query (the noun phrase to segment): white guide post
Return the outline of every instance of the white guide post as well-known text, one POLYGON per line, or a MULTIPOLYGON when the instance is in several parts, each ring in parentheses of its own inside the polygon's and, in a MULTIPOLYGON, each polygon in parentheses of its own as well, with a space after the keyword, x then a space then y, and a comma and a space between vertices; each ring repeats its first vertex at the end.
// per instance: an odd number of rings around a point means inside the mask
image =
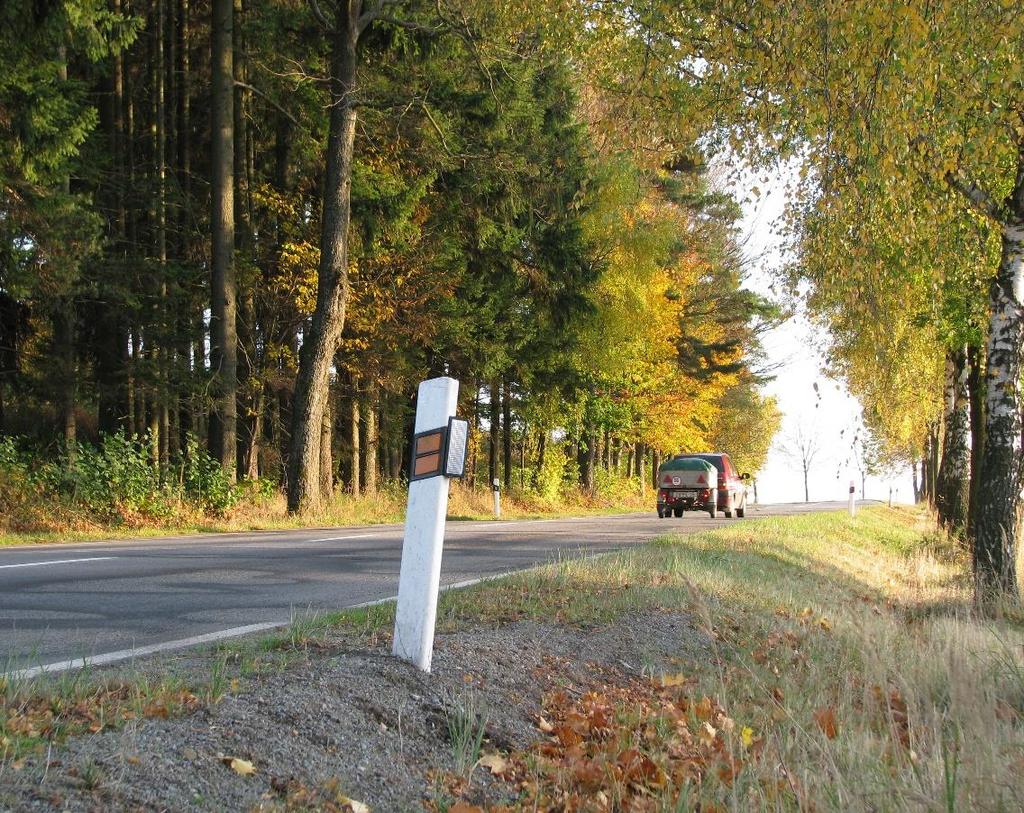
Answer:
MULTIPOLYGON (((449 489, 449 477, 438 475, 410 482, 404 536, 392 654, 412 663, 425 672, 430 672, 449 489)), ((441 377, 422 382, 419 386, 414 433, 419 433, 448 426, 450 418, 455 415, 459 383, 452 378, 441 377)))
POLYGON ((501 514, 500 491, 500 481, 498 478, 494 478, 492 484, 493 497, 494 515, 500 518, 501 514))
POLYGON ((854 481, 851 479, 849 489, 849 514, 851 518, 856 517, 856 508, 855 485, 854 481))

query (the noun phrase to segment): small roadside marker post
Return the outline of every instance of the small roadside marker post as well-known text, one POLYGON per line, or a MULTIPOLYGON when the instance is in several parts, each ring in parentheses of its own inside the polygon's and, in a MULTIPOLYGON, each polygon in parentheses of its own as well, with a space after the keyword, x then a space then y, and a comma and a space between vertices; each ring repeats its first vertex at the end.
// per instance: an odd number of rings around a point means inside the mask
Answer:
POLYGON ((409 488, 393 642, 393 654, 416 665, 421 671, 430 672, 450 478, 464 476, 468 429, 468 422, 455 418, 459 382, 446 376, 425 381, 419 384, 409 488))
POLYGON ((499 478, 494 478, 492 482, 494 516, 500 518, 501 514, 500 491, 501 491, 499 478))
POLYGON ((855 518, 856 514, 855 482, 851 479, 849 487, 849 514, 851 518, 855 518))

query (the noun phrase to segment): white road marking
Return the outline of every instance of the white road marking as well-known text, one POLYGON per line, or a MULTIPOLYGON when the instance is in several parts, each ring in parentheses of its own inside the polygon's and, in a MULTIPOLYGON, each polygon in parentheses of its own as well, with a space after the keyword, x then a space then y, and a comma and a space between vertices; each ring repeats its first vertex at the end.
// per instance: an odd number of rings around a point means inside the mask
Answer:
POLYGON ((14 671, 7 676, 14 679, 23 679, 35 677, 45 673, 58 672, 89 666, 100 666, 151 654, 213 642, 229 638, 286 626, 290 622, 267 622, 238 627, 178 640, 96 655, 92 657, 67 660, 14 671))
POLYGON ((103 557, 90 557, 71 559, 52 560, 46 561, 24 563, 4 565, 0 565, 0 569, 7 569, 31 567, 87 562, 113 560, 119 557, 105 556, 103 557))
POLYGON ((296 540, 296 544, 300 544, 304 543, 309 544, 336 541, 340 541, 378 536, 382 535, 383 531, 376 533, 370 533, 353 535, 339 536, 307 540, 296 540))
MULTIPOLYGON (((267 622, 232 628, 173 641, 95 655, 91 657, 66 660, 10 672, 3 676, 11 680, 27 679, 48 673, 53 673, 92 666, 101 666, 135 658, 227 639, 289 626, 290 621, 267 622)), ((459 589, 511 575, 515 570, 462 581, 440 586, 442 592, 459 589)), ((366 608, 396 601, 398 596, 392 595, 383 598, 345 606, 341 610, 366 608)))

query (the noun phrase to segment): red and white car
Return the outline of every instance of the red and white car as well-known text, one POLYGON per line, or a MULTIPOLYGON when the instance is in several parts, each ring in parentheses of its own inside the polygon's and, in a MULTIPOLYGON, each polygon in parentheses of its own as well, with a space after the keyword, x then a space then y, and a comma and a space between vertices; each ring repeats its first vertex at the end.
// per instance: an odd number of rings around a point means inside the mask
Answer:
POLYGON ((737 473, 727 453, 701 453, 678 455, 676 459, 687 458, 695 458, 703 460, 715 466, 718 472, 718 483, 717 510, 723 512, 727 518, 732 518, 735 512, 736 517, 741 518, 745 516, 746 504, 746 482, 750 477, 748 473, 741 474, 737 473))

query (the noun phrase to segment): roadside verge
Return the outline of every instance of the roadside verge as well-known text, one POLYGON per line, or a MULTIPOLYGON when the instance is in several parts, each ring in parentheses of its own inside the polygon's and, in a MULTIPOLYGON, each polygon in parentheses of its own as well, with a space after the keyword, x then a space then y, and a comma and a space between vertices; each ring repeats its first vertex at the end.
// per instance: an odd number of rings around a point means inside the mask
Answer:
POLYGON ((3 696, 0 806, 69 809, 156 807, 203 809, 359 810, 358 802, 377 810, 574 809, 612 810, 806 808, 854 810, 879 808, 1018 809, 1024 806, 1024 675, 1019 618, 985 622, 970 616, 963 555, 917 511, 873 508, 851 520, 839 513, 768 519, 586 560, 570 560, 443 595, 434 673, 428 677, 388 657, 393 607, 386 605, 299 620, 280 635, 86 675, 8 683, 3 696))

